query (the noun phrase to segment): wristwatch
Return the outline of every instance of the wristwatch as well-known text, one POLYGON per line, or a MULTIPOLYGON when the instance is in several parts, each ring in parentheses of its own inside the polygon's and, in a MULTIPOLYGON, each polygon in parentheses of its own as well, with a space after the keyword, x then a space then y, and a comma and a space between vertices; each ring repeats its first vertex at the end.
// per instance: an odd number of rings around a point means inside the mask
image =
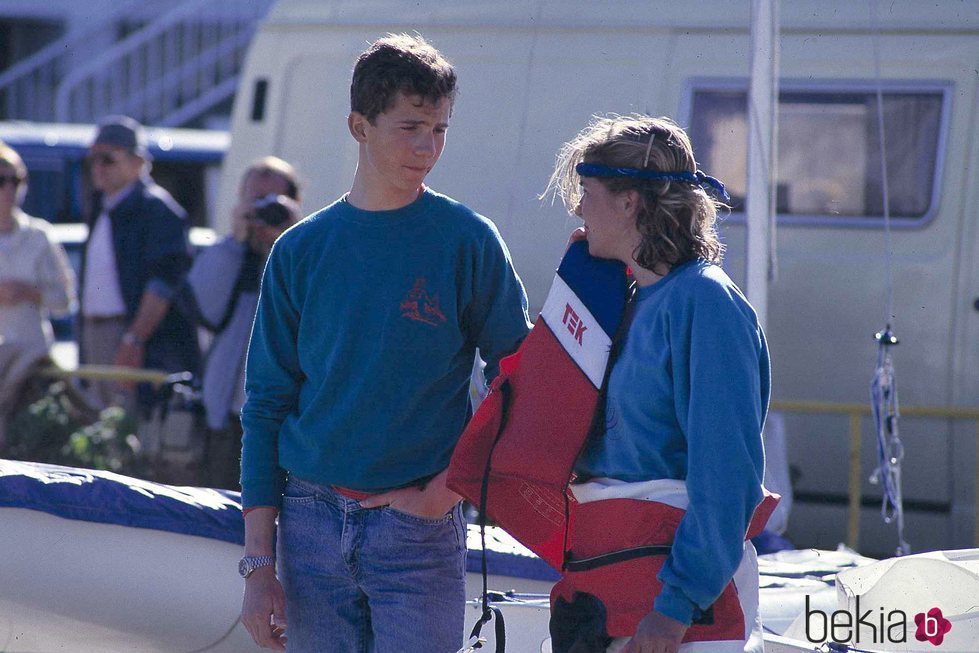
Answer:
POLYGON ((121 341, 122 343, 128 346, 142 346, 144 343, 144 341, 131 331, 128 331, 123 334, 121 341))
POLYGON ((245 556, 240 559, 238 566, 239 573, 243 578, 247 578, 257 569, 262 567, 275 565, 275 556, 245 556))

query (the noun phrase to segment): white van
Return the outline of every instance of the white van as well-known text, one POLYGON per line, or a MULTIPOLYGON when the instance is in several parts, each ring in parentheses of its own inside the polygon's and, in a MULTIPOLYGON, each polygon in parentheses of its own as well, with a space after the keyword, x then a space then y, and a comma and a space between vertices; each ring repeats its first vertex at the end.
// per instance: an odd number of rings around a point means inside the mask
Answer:
MULTIPOLYGON (((874 334, 886 324, 887 258, 892 262, 897 377, 903 406, 979 407, 979 190, 975 175, 979 165, 979 4, 973 0, 923 4, 907 0, 879 4, 879 23, 871 19, 872 3, 864 0, 784 1, 781 5, 781 31, 777 239, 778 277, 769 290, 768 327, 774 371, 773 399, 784 408, 789 401, 867 403, 876 354, 874 334), (893 253, 888 257, 881 198, 874 47, 879 45, 891 204, 893 253)), ((280 0, 254 40, 236 100, 218 215, 228 215, 240 171, 254 158, 273 153, 297 165, 305 179, 305 207, 315 211, 350 188, 358 148, 346 130, 353 59, 373 40, 388 32, 419 31, 456 64, 461 85, 444 154, 429 184, 495 220, 511 250, 535 310, 540 308, 570 230, 578 223, 559 205, 540 201, 557 149, 599 111, 673 116, 690 131, 703 170, 724 180, 734 196, 734 211, 723 223, 727 270, 740 284, 745 278, 744 198, 747 138, 746 105, 750 51, 749 4, 715 0, 693 3, 612 0, 411 2, 280 0)), ((976 422, 907 416, 900 423, 905 448, 904 489, 908 540, 915 551, 973 545, 976 483, 976 422)), ((785 413, 790 465, 797 471, 795 508, 787 533, 797 545, 831 548, 847 538, 848 447, 846 415, 818 415, 808 411, 785 413)), ((893 528, 878 517, 879 490, 866 481, 877 461, 871 420, 862 418, 860 550, 873 554, 892 554, 897 540, 893 528)))

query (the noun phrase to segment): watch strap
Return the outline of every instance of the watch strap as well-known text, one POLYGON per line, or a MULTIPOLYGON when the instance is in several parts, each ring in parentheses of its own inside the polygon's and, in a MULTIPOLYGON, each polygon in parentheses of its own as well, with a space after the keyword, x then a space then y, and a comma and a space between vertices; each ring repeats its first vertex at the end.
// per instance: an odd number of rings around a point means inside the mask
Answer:
POLYGON ((255 570, 262 567, 275 565, 275 557, 270 555, 263 556, 243 556, 239 562, 239 573, 246 578, 255 570))

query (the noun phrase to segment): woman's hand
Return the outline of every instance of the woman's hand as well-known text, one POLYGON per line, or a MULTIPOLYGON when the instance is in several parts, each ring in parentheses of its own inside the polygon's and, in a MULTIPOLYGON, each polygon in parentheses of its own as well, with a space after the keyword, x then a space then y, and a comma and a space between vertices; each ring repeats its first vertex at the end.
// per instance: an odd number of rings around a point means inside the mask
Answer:
POLYGON ((622 653, 677 653, 681 642, 689 626, 653 610, 648 613, 639 624, 635 634, 622 651, 622 653))
POLYGON ((41 294, 39 289, 31 284, 18 280, 6 280, 0 282, 0 305, 16 305, 22 303, 27 303, 40 304, 41 298, 41 294))

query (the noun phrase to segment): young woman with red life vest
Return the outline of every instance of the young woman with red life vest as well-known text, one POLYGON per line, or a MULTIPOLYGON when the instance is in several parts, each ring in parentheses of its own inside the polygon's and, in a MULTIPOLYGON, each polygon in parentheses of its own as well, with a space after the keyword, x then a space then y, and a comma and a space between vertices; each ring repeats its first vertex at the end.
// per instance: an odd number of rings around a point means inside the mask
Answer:
POLYGON ((598 116, 560 151, 549 187, 585 224, 575 232, 537 324, 515 355, 500 362, 501 372, 455 449, 448 484, 563 573, 552 592, 551 632, 553 653, 730 653, 761 650, 756 555, 748 539, 760 533, 778 498, 762 488, 764 458, 761 435, 769 401, 770 371, 766 340, 751 305, 719 266, 723 248, 714 229, 718 211, 728 198, 722 183, 698 170, 687 134, 669 118, 598 116))
POLYGON ((743 651, 762 646, 757 614, 757 569, 750 538, 762 529, 775 500, 762 489, 764 459, 761 434, 769 400, 770 370, 766 340, 751 305, 719 266, 723 250, 715 229, 716 214, 728 198, 721 183, 698 170, 687 133, 668 118, 599 117, 561 149, 550 186, 585 224, 573 238, 587 240, 590 255, 619 261, 629 267, 636 288, 607 381, 603 416, 576 462, 571 491, 575 501, 564 574, 552 593, 552 637, 555 651, 570 650, 587 638, 585 623, 598 623, 591 650, 651 653, 743 651))

